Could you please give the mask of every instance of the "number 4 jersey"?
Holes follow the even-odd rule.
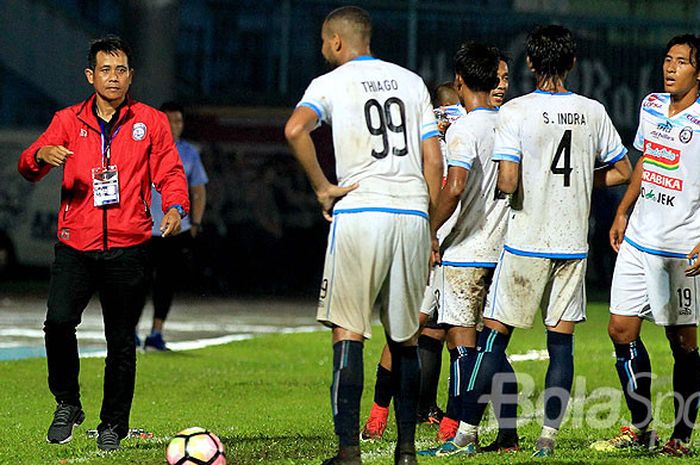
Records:
[[[505,249],[517,255],[566,259],[585,258],[588,250],[587,237],[591,195],[595,163],[611,164],[620,160],[628,153],[603,106],[597,101],[570,92],[554,93],[537,91],[512,100],[500,108],[493,159],[520,163],[521,175],[518,191],[514,196],[505,242]]]
[[[643,169],[640,193],[631,216],[625,238],[630,243],[637,248],[652,254],[684,258],[700,240],[700,119],[700,103],[696,102],[683,111],[672,117],[667,117],[670,103],[670,95],[666,93],[655,93],[647,96],[641,104],[639,125],[634,143],[635,147],[643,153]]]
[[[359,187],[337,203],[336,208],[368,208],[416,210],[426,214],[428,205],[428,191],[423,175],[422,140],[439,135],[428,91],[419,76],[399,66],[372,57],[362,56],[344,64],[332,71],[313,80],[298,105],[311,108],[322,122],[332,125],[337,177],[341,186],[358,183]]]

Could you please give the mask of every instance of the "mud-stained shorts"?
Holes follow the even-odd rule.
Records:
[[[441,266],[436,268],[433,286],[438,302],[438,323],[451,326],[468,327],[475,327],[480,323],[485,300],[494,272],[494,268],[476,267],[465,267]]]
[[[362,211],[335,215],[329,236],[317,315],[317,320],[328,326],[338,326],[370,339],[372,333],[371,318],[374,305],[379,304],[381,321],[390,338],[398,343],[407,340],[416,334],[419,324],[419,308],[423,297],[428,276],[430,245],[429,225],[426,217],[410,213],[392,213],[380,211]]]
[[[555,326],[561,321],[580,322],[586,319],[585,309],[586,303],[584,280],[586,268],[586,259],[557,259],[523,256],[504,251],[496,268],[492,285],[486,300],[484,318],[494,319],[504,324],[518,328],[532,328],[538,309],[542,308],[542,320],[546,326]]]
[[[611,290],[610,313],[618,315],[644,318],[663,326],[686,325],[696,325],[698,321],[698,285],[696,277],[686,277],[684,271],[690,264],[688,259],[654,255],[641,251],[625,241],[621,246],[616,261]]]

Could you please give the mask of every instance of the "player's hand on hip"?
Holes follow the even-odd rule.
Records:
[[[328,222],[332,221],[332,209],[336,202],[353,190],[354,190],[360,185],[356,183],[346,187],[331,184],[325,190],[317,192],[317,198],[322,207],[323,216]]]
[[[698,256],[700,253],[700,243],[698,243],[687,256],[691,264],[687,267],[685,271],[685,275],[691,277],[695,276],[700,275],[700,260],[698,260]]]
[[[56,167],[64,165],[68,157],[74,153],[63,146],[44,146],[36,152],[36,160],[50,165]]]
[[[179,212],[175,208],[171,208],[166,214],[163,219],[160,226],[160,230],[162,234],[162,237],[166,237],[178,234],[181,228],[181,220]]]
[[[627,215],[616,215],[610,230],[609,235],[610,243],[615,252],[619,252],[620,247],[624,239],[624,235],[627,225]]]

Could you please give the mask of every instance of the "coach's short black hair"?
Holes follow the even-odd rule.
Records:
[[[183,105],[178,102],[174,101],[167,101],[163,103],[162,103],[160,107],[159,108],[160,111],[165,112],[180,112],[184,117],[184,109]]]
[[[344,6],[331,11],[326,17],[323,23],[330,27],[333,32],[334,22],[343,21],[348,31],[354,34],[368,43],[371,39],[372,29],[371,19],[369,13],[365,10],[356,6]]]
[[[667,43],[665,53],[667,54],[673,46],[678,45],[687,45],[690,49],[690,55],[689,57],[691,65],[698,70],[698,50],[700,47],[700,39],[698,36],[691,34],[683,34],[675,36]]]
[[[99,51],[111,54],[115,54],[120,51],[126,55],[129,66],[129,68],[132,68],[132,52],[129,44],[118,36],[114,35],[107,35],[91,41],[88,57],[88,68],[95,70],[96,64],[96,57]]]
[[[454,65],[455,73],[460,76],[469,89],[478,92],[486,92],[490,91],[498,85],[499,81],[497,74],[500,60],[498,55],[491,47],[475,42],[464,42],[456,53],[454,59]]]
[[[576,53],[576,45],[571,31],[565,27],[558,25],[547,25],[538,27],[528,35],[526,45],[527,55],[529,58],[536,75],[542,78],[552,78],[565,76],[567,72],[571,70],[574,64]]]

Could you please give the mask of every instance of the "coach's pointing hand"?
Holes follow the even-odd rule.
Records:
[[[55,167],[62,166],[68,157],[74,153],[63,146],[45,146],[38,150],[35,156],[37,162],[42,162]]]
[[[317,198],[322,207],[323,215],[328,222],[332,221],[332,210],[335,203],[351,191],[360,186],[356,183],[350,186],[344,187],[331,184],[325,190],[317,192]]]
[[[179,213],[176,208],[171,208],[165,215],[162,221],[160,226],[160,230],[162,234],[162,237],[166,237],[178,234],[181,228],[181,218]]]

